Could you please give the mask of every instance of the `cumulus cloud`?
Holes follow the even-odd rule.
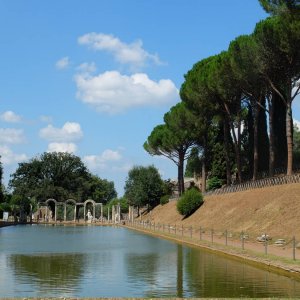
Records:
[[[84,102],[96,108],[98,111],[112,113],[118,113],[132,107],[146,106],[151,105],[157,106],[169,103],[178,99],[178,91],[174,83],[168,79],[162,79],[157,82],[152,80],[144,73],[137,73],[129,76],[120,74],[118,71],[108,71],[96,76],[92,76],[88,74],[78,74],[75,76],[75,80],[77,87],[77,97]]]
[[[22,129],[6,128],[0,128],[0,144],[19,144],[24,142],[25,141],[25,137]]]
[[[21,117],[12,111],[8,111],[4,112],[4,113],[0,115],[0,119],[3,121],[11,123],[17,123],[21,121]]]
[[[65,57],[61,58],[61,59],[57,61],[55,65],[58,70],[62,70],[67,68],[69,66],[70,62],[69,57]]]
[[[75,153],[77,151],[77,147],[76,144],[72,143],[67,143],[51,142],[53,143],[49,143],[48,147],[47,152],[62,152]]]
[[[4,146],[0,146],[0,150],[1,162],[5,165],[10,165],[24,161],[28,159],[27,155],[25,154],[17,154],[12,151],[8,146],[2,145]]]
[[[152,62],[156,64],[161,64],[160,60],[157,54],[151,54],[143,49],[143,44],[141,40],[134,41],[133,43],[128,44],[123,42],[118,38],[112,35],[101,33],[97,33],[93,32],[84,35],[78,38],[78,43],[81,45],[86,45],[90,48],[99,51],[106,51],[112,54],[117,62],[124,64],[129,64],[133,66],[140,67],[144,66],[146,62]]]
[[[42,138],[51,142],[65,143],[70,142],[76,141],[82,138],[83,136],[83,132],[82,132],[80,124],[75,122],[66,122],[63,126],[62,128],[57,128],[53,126],[50,124],[46,127],[41,129],[39,133],[41,138]]]
[[[298,130],[300,130],[300,121],[294,119],[293,122],[294,122],[294,126],[297,126]]]
[[[118,151],[108,149],[104,151],[99,155],[92,155],[84,156],[83,160],[89,169],[94,170],[102,170],[106,168],[108,162],[115,162],[121,160],[122,156],[121,155]]]

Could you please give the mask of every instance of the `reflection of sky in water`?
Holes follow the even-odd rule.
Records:
[[[188,248],[174,243],[121,228],[88,226],[69,227],[59,226],[20,226],[0,229],[0,297],[153,297],[239,297],[243,296],[254,297],[292,297],[300,296],[300,282],[282,276],[271,273],[193,248]]]

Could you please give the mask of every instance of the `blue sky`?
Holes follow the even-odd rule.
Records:
[[[0,7],[0,152],[5,174],[5,184],[18,164],[46,151],[69,151],[81,157],[91,171],[101,177],[114,181],[120,197],[123,193],[123,188],[128,171],[132,166],[154,164],[160,171],[163,178],[176,178],[177,170],[173,163],[163,158],[149,156],[141,147],[155,125],[162,123],[164,114],[179,100],[178,91],[183,81],[183,75],[199,60],[227,49],[229,42],[239,35],[252,33],[256,23],[267,16],[255,0],[229,0],[225,1],[197,0],[63,0],[0,0]],[[298,98],[294,105],[294,116],[300,120]]]

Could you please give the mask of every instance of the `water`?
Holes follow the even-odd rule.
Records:
[[[22,226],[0,228],[0,297],[245,297],[300,297],[300,282],[287,277],[266,271],[197,249],[184,246],[164,240],[145,235],[123,228],[88,226]]]

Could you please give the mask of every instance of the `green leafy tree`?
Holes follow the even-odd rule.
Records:
[[[202,161],[201,161],[199,153],[199,148],[197,147],[193,147],[191,151],[190,157],[188,158],[185,171],[185,177],[193,177],[196,175],[201,174]]]
[[[157,169],[153,166],[143,167],[145,166],[135,166],[129,171],[128,176],[125,183],[125,196],[129,204],[135,206],[139,208],[148,205],[149,207],[153,207],[158,204],[163,193],[163,182],[159,173]]]
[[[259,65],[258,63],[259,70],[265,79],[269,86],[270,90],[278,95],[286,106],[286,133],[287,155],[287,175],[292,174],[293,165],[292,124],[292,103],[295,98],[300,92],[300,86],[298,82],[300,78],[300,18],[295,18],[290,15],[278,16],[266,19],[257,24],[254,33],[254,37],[259,48],[258,54]]]
[[[293,139],[293,146],[294,144],[293,152],[294,152],[293,156],[295,165],[300,166],[300,130],[298,126],[296,125],[294,126]]]
[[[165,124],[156,126],[151,133],[144,145],[145,150],[152,155],[162,155],[172,160],[178,166],[178,188],[180,196],[184,191],[184,161],[189,157],[190,153],[191,147],[195,145],[198,134],[199,136],[200,127],[195,116],[191,111],[187,109],[185,103],[181,102],[171,108],[169,112],[165,114],[164,118]]]
[[[49,198],[53,198],[59,201],[64,201],[69,198],[73,198],[79,202],[94,197],[97,202],[106,202],[117,195],[116,194],[113,183],[108,182],[90,174],[80,158],[72,154],[66,153],[55,153],[45,153],[38,157],[33,158],[29,162],[21,163],[11,178],[9,185],[12,189],[14,195],[22,195],[22,197],[30,198],[35,197],[38,202],[44,201]]]
[[[269,13],[273,15],[278,15],[295,14],[299,14],[300,6],[300,1],[298,0],[259,0],[259,1],[261,5],[267,13]]]
[[[109,181],[105,179],[102,179],[95,175],[90,175],[90,180],[89,178],[87,182],[88,186],[88,189],[92,199],[97,202],[105,204],[114,199],[117,197],[117,192],[115,191],[114,182]]]
[[[231,151],[231,138],[228,113],[224,107],[224,103],[221,96],[216,88],[213,88],[210,82],[212,67],[218,59],[218,56],[211,56],[196,63],[190,71],[184,76],[185,80],[181,87],[180,94],[183,101],[187,104],[188,108],[192,110],[199,120],[204,126],[204,134],[198,137],[197,144],[202,150],[202,191],[206,191],[203,189],[206,185],[205,181],[206,177],[206,165],[208,156],[211,151],[209,148],[210,140],[206,133],[210,132],[210,127],[213,126],[212,120],[217,119],[222,124],[224,133],[223,137],[223,141],[225,149],[224,155],[224,159],[226,163],[226,178],[227,184],[231,184],[231,159],[230,155]]]
[[[267,84],[259,70],[257,56],[258,58],[258,46],[255,39],[252,35],[242,35],[231,42],[228,50],[230,54],[230,63],[238,84],[242,91],[246,101],[248,101],[251,108],[251,115],[253,118],[253,168],[252,172],[253,176],[253,180],[256,180],[259,171],[266,171],[268,161],[270,160],[270,173],[274,173],[274,144],[270,145],[270,157],[269,154],[269,140],[267,131],[265,111],[267,111],[265,100],[267,92]],[[270,127],[273,123],[273,114],[269,111],[270,142],[273,143],[273,127]],[[271,107],[271,103],[269,103],[269,108]]]
[[[127,199],[124,197],[120,197],[122,198],[114,198],[109,201],[104,207],[104,215],[107,216],[107,212],[109,208],[109,211],[112,211],[112,207],[113,205],[115,206],[120,205],[121,213],[128,213],[129,208],[129,204]]]
[[[190,216],[193,213],[203,204],[203,197],[201,193],[198,189],[193,188],[186,191],[177,202],[177,209],[180,214],[186,217]]]

